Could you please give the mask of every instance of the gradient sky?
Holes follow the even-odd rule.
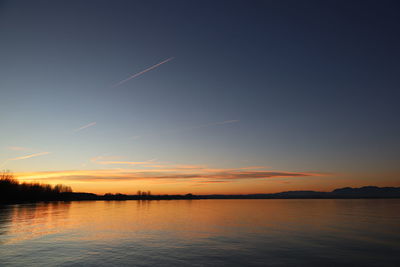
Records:
[[[138,190],[150,190],[155,193],[265,193],[289,190],[331,190],[338,187],[374,185],[381,186],[400,186],[400,92],[400,5],[398,1],[145,1],[70,1],[0,1],[0,169],[9,169],[21,180],[71,185],[75,191],[134,193]]]

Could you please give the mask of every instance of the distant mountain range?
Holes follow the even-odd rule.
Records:
[[[271,199],[321,199],[328,198],[326,199],[357,198],[400,198],[400,187],[387,187],[365,186],[366,187],[355,188],[347,187],[334,190],[330,192],[308,191],[289,191],[277,193],[267,194],[260,194],[238,195],[210,195],[200,196],[198,197],[211,198],[248,198]]]
[[[357,188],[346,187],[334,190],[330,192],[306,191],[291,191],[272,194],[265,194],[272,197],[281,198],[400,198],[400,187],[384,187],[368,186]]]

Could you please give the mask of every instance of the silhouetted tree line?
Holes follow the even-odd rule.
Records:
[[[137,195],[129,195],[117,193],[116,194],[108,193],[100,197],[101,199],[108,200],[148,200],[155,199],[158,197],[151,194],[151,191],[143,191],[139,190],[138,192],[137,190]]]
[[[98,196],[98,199],[107,200],[168,200],[191,199],[346,199],[369,198],[400,198],[400,187],[387,187],[365,186],[366,187],[354,188],[347,187],[347,188],[336,189],[330,192],[306,191],[291,191],[268,194],[252,194],[230,195],[221,195],[217,194],[211,195],[194,195],[190,194],[182,195],[153,195],[149,192],[138,191],[136,195],[114,194],[109,193],[102,196]]]
[[[4,171],[0,175],[0,201],[26,201],[49,200],[65,200],[70,198],[72,194],[72,190],[71,187],[59,184],[54,186],[46,184],[34,183],[19,182],[10,172]]]
[[[330,192],[306,191],[291,191],[268,194],[221,195],[194,195],[190,194],[182,195],[154,195],[149,191],[138,191],[136,195],[116,194],[108,193],[104,195],[98,195],[90,193],[73,193],[71,187],[63,185],[52,186],[47,184],[33,183],[21,183],[9,172],[4,172],[0,174],[0,202],[40,201],[61,200],[168,200],[191,199],[332,199],[371,198],[400,198],[400,187],[384,187],[368,186],[357,188],[352,188],[348,187],[344,188],[336,189]]]

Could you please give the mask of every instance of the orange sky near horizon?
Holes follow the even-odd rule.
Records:
[[[59,171],[27,172],[20,172],[14,174],[20,182],[35,182],[53,184],[64,184],[72,187],[75,192],[87,192],[99,194],[112,193],[135,194],[138,190],[145,191],[150,191],[154,194],[239,194],[272,193],[285,191],[302,190],[330,191],[336,188],[351,186],[358,187],[370,185],[383,186],[400,186],[396,178],[399,173],[391,173],[381,174],[382,179],[377,183],[374,179],[377,175],[369,174],[352,176],[341,174],[337,174],[273,171],[257,166],[238,169],[219,169],[196,166],[178,165],[174,167],[154,169],[116,169],[94,170]]]

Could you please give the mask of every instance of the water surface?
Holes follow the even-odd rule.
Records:
[[[0,206],[0,266],[201,266],[400,266],[400,199],[389,200],[184,200],[162,201],[103,201],[63,202],[9,205]]]

